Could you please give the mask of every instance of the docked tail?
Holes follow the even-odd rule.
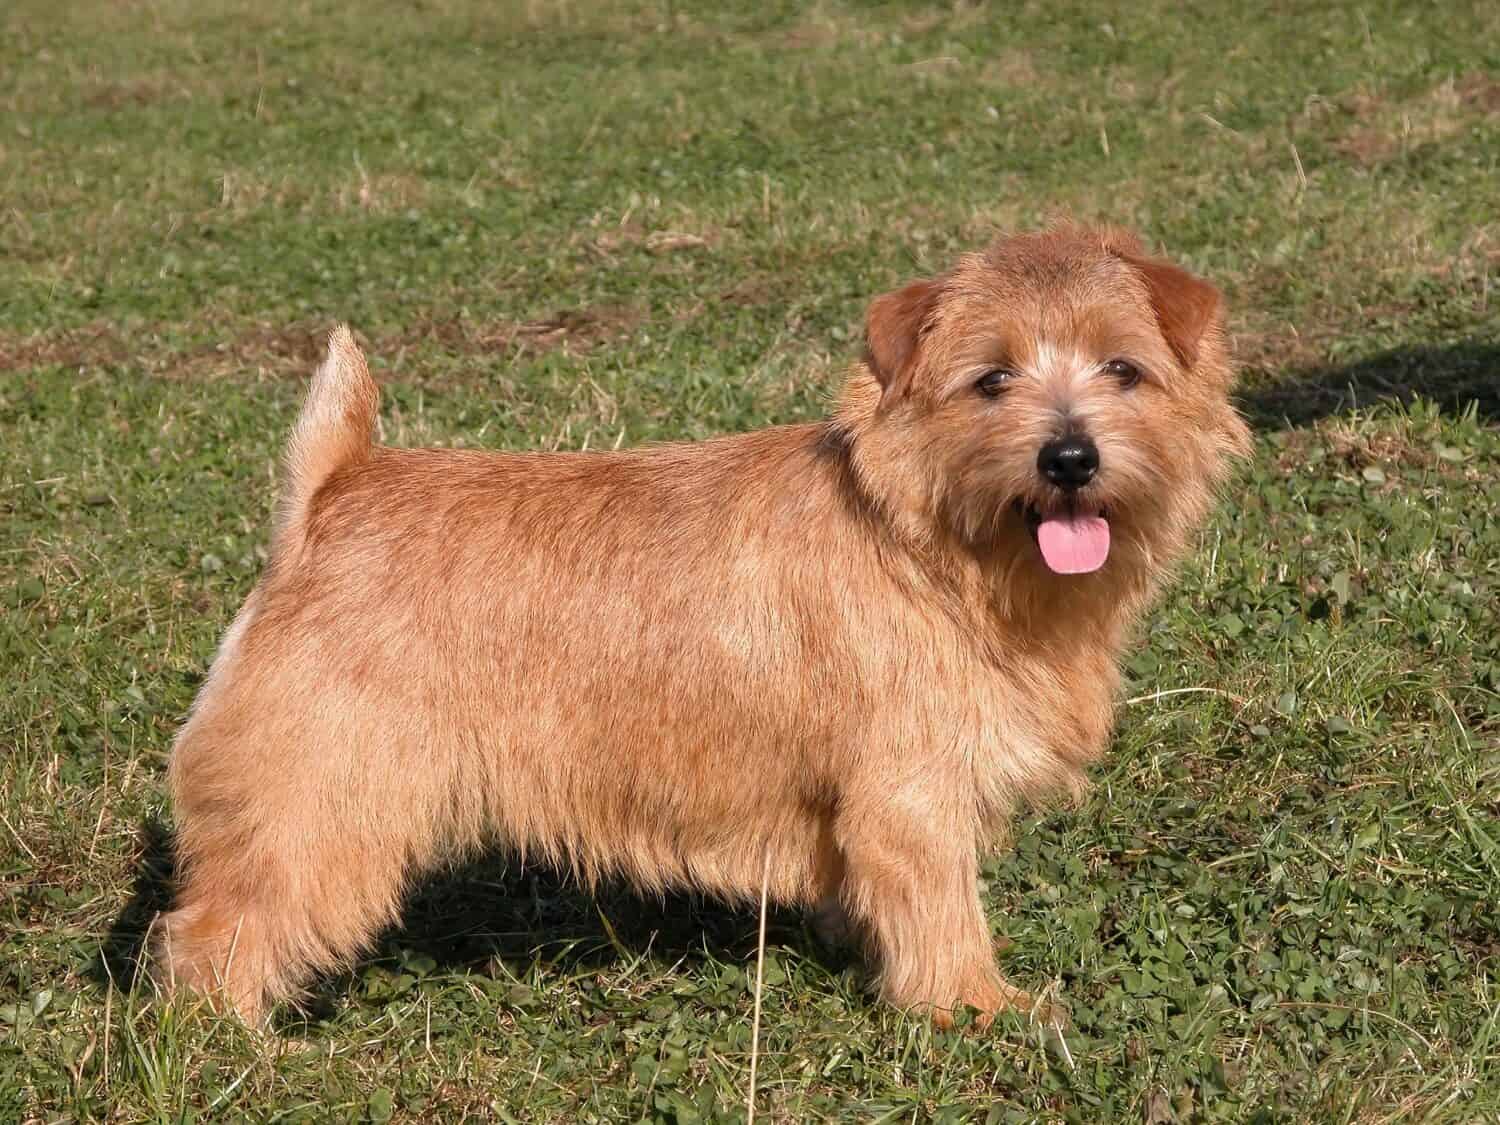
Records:
[[[366,361],[346,325],[338,325],[329,335],[326,357],[316,372],[288,444],[284,460],[285,479],[277,515],[273,558],[300,543],[305,519],[310,500],[327,479],[341,469],[364,461],[370,455],[379,399],[378,389],[369,373]]]

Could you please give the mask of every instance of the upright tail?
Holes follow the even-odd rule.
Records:
[[[372,449],[372,433],[377,414],[380,393],[370,374],[364,357],[346,325],[340,324],[329,335],[326,357],[314,375],[284,457],[285,480],[278,509],[273,547],[273,558],[300,543],[309,503],[317,491],[335,472],[368,459]]]

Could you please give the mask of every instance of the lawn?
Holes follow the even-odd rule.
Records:
[[[0,17],[0,1121],[736,1121],[745,1117],[757,917],[693,898],[641,901],[615,887],[594,900],[549,874],[488,856],[418,888],[403,928],[265,1033],[160,1003],[130,986],[141,930],[166,900],[171,858],[165,754],[222,631],[263,563],[280,447],[328,325],[351,321],[383,386],[386,441],[515,449],[596,447],[720,433],[820,415],[858,343],[867,298],[986,239],[1064,213],[1127,224],[1225,289],[1258,449],[1132,655],[1115,746],[1079,807],[1031,810],[985,873],[985,898],[1010,977],[1059,998],[1073,1019],[1062,1043],[1016,1019],[951,1033],[873,1003],[859,962],[823,952],[795,914],[770,916],[757,1092],[758,1121],[1471,1121],[1500,1119],[1500,428],[1500,8],[1492,3],[993,3],[988,5],[577,3],[10,0]]]

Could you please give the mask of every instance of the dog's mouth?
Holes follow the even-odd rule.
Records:
[[[1061,575],[1090,573],[1099,570],[1104,564],[1110,551],[1110,529],[1107,510],[1103,508],[1076,507],[1045,513],[1033,504],[1017,501],[1017,506],[1041,553],[1043,560],[1050,570]]]

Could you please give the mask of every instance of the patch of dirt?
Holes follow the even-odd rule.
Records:
[[[98,324],[62,333],[12,337],[0,331],[0,372],[55,366],[77,369],[130,364],[170,380],[208,380],[252,374],[272,378],[307,378],[322,359],[330,323],[319,320],[276,325],[264,322],[243,329],[226,341],[184,352],[164,346],[148,335],[132,340],[110,325]],[[399,332],[363,341],[371,357],[389,357],[411,348],[437,349],[451,355],[539,355],[556,349],[577,356],[625,336],[645,320],[644,310],[632,305],[603,305],[562,311],[531,322],[428,317]]]
[[[1467,75],[1456,83],[1455,89],[1462,103],[1466,106],[1479,109],[1486,113],[1500,113],[1500,78],[1476,72]]]
[[[429,318],[393,338],[379,340],[371,344],[372,354],[408,347],[439,345],[451,354],[539,354],[558,349],[570,354],[581,354],[626,335],[645,320],[643,311],[634,305],[603,305],[586,308],[562,310],[550,317],[524,322]]]
[[[788,289],[771,274],[753,274],[742,279],[734,285],[719,294],[719,301],[726,304],[754,307],[770,304],[783,297]]]
[[[720,232],[712,229],[699,232],[675,230],[648,230],[638,223],[626,222],[600,231],[587,241],[586,247],[598,256],[607,258],[624,249],[644,248],[652,254],[661,255],[712,248],[720,240]]]
[[[1271,463],[1284,478],[1307,472],[1361,474],[1365,469],[1378,468],[1382,470],[1419,469],[1451,483],[1479,479],[1479,471],[1464,463],[1458,449],[1442,447],[1431,430],[1420,427],[1375,427],[1337,415],[1315,420],[1310,428],[1280,431]],[[1327,582],[1315,577],[1308,579],[1304,588],[1311,597],[1327,592]],[[1368,485],[1387,491],[1399,487],[1398,482],[1366,477]],[[1357,581],[1367,579],[1368,573],[1355,569],[1354,576]]]
[[[786,49],[802,49],[831,47],[837,45],[844,35],[840,28],[831,22],[819,23],[805,22],[788,30],[777,39],[777,45]]]
[[[230,341],[202,348],[176,360],[166,359],[154,372],[170,379],[208,379],[249,371],[276,376],[309,375],[323,358],[329,326],[312,322],[294,322],[281,328],[264,322],[242,332]]]
[[[84,104],[92,108],[110,110],[148,106],[169,100],[180,95],[183,91],[173,88],[165,78],[152,76],[121,81],[101,82],[88,89],[84,96]]]
[[[53,334],[14,335],[0,332],[0,371],[17,371],[29,368],[54,366],[77,367],[123,362],[129,355],[129,350],[114,328],[101,322],[81,328]]]
[[[1322,299],[1300,310],[1295,322],[1260,311],[1281,303],[1293,276],[1286,267],[1263,263],[1252,269],[1231,295],[1230,358],[1244,377],[1281,379],[1288,371],[1305,371],[1328,364],[1332,344],[1348,332],[1350,323],[1369,324],[1381,321],[1398,321],[1412,312],[1412,306],[1393,302],[1362,302],[1352,299],[1346,304]]]
[[[1500,113],[1500,81],[1476,72],[1459,79],[1445,81],[1424,94],[1398,103],[1367,93],[1352,94],[1338,103],[1353,119],[1353,126],[1334,143],[1334,149],[1364,167],[1374,167],[1419,148],[1447,139],[1459,133],[1474,114]]]
[[[1004,88],[1031,87],[1040,79],[1040,73],[1030,53],[1019,49],[1010,49],[1004,51],[983,66],[978,79],[982,84]]]
[[[1362,127],[1352,131],[1338,141],[1334,147],[1340,153],[1351,158],[1362,167],[1373,167],[1387,162],[1400,152],[1400,141],[1385,129],[1376,127]]]
[[[1278,302],[1277,296],[1289,282],[1287,269],[1264,263],[1251,271],[1231,298],[1230,351],[1232,361],[1244,377],[1277,377],[1291,369],[1304,369],[1326,362],[1328,345],[1339,334],[1339,309],[1320,309],[1300,316],[1295,324],[1258,311]]]
[[[1263,375],[1278,373],[1288,369],[1309,367],[1326,359],[1326,345],[1333,334],[1298,330],[1289,325],[1283,328],[1250,329],[1244,328],[1233,331],[1231,338],[1231,357],[1237,369],[1246,374]]]

